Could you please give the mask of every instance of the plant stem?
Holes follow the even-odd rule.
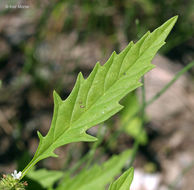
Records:
[[[142,93],[141,97],[142,99],[141,120],[141,127],[139,129],[138,135],[136,139],[135,140],[132,151],[132,155],[129,166],[131,167],[133,165],[136,155],[138,151],[140,140],[139,140],[142,133],[142,131],[144,127],[145,112],[146,102],[146,95],[145,88],[144,75],[142,78],[142,81],[141,81],[143,85],[142,85],[141,89]]]
[[[144,110],[145,112],[145,108],[152,104],[155,101],[168,90],[168,88],[172,86],[184,73],[191,69],[194,65],[194,61],[192,61],[177,73],[170,82],[169,82],[157,93],[149,100],[140,106],[140,107],[127,121],[121,128],[120,130],[116,132],[116,134],[106,143],[109,144],[116,139],[123,130],[123,129],[130,121]],[[136,155],[137,150],[138,152],[139,142],[135,141],[134,145],[133,150],[134,155]],[[135,158],[133,158],[130,165],[132,164],[134,160],[133,159]],[[142,95],[142,100],[143,98],[143,93]],[[139,138],[140,137],[136,138],[139,139]],[[141,134],[140,132],[139,134]],[[133,155],[132,157],[134,157]],[[142,90],[143,92],[143,89]]]
[[[97,148],[101,143],[103,141],[102,128],[104,126],[99,126],[99,129],[97,134],[98,142],[97,140],[94,144],[93,142],[93,145],[89,152],[82,157],[69,171],[68,173],[71,175],[72,174],[85,162],[87,161],[86,168],[87,169],[91,163],[93,159],[95,152]],[[106,131],[106,128],[105,129]]]
[[[170,82],[169,82],[157,93],[149,100],[145,103],[145,105],[140,106],[140,108],[128,119],[124,125],[124,127],[135,117],[139,114],[140,114],[144,106],[146,108],[150,105],[162,95],[168,90],[168,88],[172,86],[182,75],[194,66],[194,61],[191,62],[177,73]]]
[[[142,90],[142,105],[138,111],[130,118],[130,120],[136,116],[139,112],[141,112],[142,124],[141,128],[140,128],[138,136],[135,141],[133,148],[132,158],[131,159],[130,165],[131,167],[133,163],[139,147],[139,138],[141,134],[143,128],[144,120],[145,108],[151,104],[156,100],[163,94],[167,91],[167,89],[175,83],[183,74],[194,66],[194,61],[192,61],[175,75],[172,80],[168,83],[157,93],[149,100],[146,103],[145,100],[145,91],[144,78],[141,79],[143,79],[142,82],[143,83]],[[129,123],[129,120],[128,121]]]
[[[152,98],[146,102],[146,107],[153,103],[154,101],[158,99],[161,95],[165,93],[169,87],[177,81],[178,78],[179,80],[180,76],[181,76],[190,69],[194,66],[194,61],[191,62],[176,74],[170,82],[166,85],[157,93]]]
[[[93,142],[93,145],[91,149],[88,154],[89,154],[88,157],[88,161],[86,165],[86,169],[89,167],[94,157],[94,155],[98,146],[100,145],[103,140],[104,135],[102,134],[103,130],[103,125],[99,126],[99,129],[97,134],[98,142],[97,140],[94,144]]]

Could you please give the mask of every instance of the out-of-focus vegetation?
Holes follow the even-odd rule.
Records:
[[[81,1],[65,0],[48,2],[50,1],[37,1],[29,2],[30,9],[2,9],[0,13],[0,77],[2,84],[0,91],[0,145],[0,172],[6,172],[14,169],[17,163],[18,169],[22,170],[25,165],[29,161],[37,146],[38,142],[35,131],[39,130],[45,135],[50,125],[51,115],[53,107],[52,92],[54,88],[64,99],[68,96],[73,86],[78,72],[82,71],[85,76],[87,76],[97,61],[104,63],[114,49],[120,52],[130,40],[138,39],[148,30],[152,30],[174,15],[179,15],[179,19],[172,33],[168,39],[168,45],[162,48],[161,52],[173,60],[178,61],[184,65],[194,59],[194,41],[192,37],[194,33],[194,2],[191,0],[170,1],[166,0],[161,1],[147,0],[105,0]],[[133,119],[132,123],[126,124],[127,119],[125,119],[127,114],[132,115],[135,110],[139,105],[135,95],[125,98],[135,103],[129,110],[122,113],[105,123],[106,133],[103,126],[99,133],[104,135],[99,144],[92,145],[95,147],[101,145],[97,153],[102,161],[114,153],[119,152],[129,145],[137,135],[137,130],[134,126],[139,126],[140,120],[139,116]],[[57,169],[63,167],[64,170],[78,161],[89,150],[90,144],[73,144],[57,151],[62,155],[57,162],[50,159],[44,162],[40,163],[39,168],[43,165],[51,169]],[[158,160],[147,152],[147,147],[146,151],[142,151],[145,157],[156,165],[156,170],[160,170],[160,164]],[[142,144],[149,147],[149,130],[146,129],[140,140]],[[97,134],[96,129],[91,129],[90,134]],[[114,134],[113,141],[109,140],[110,134]],[[119,127],[125,125],[125,127],[117,133]],[[120,147],[117,143],[116,138],[120,138]],[[145,115],[145,122],[150,121]]]

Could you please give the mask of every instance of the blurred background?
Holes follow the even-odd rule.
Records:
[[[174,77],[178,71],[194,59],[194,0],[162,0],[88,0],[82,1],[64,0],[58,1],[36,0],[10,1],[2,0],[0,7],[0,78],[2,82],[0,92],[0,173],[11,173],[15,168],[22,170],[35,153],[38,144],[37,129],[45,136],[49,128],[52,117],[53,105],[52,93],[54,88],[64,100],[71,91],[80,70],[86,78],[98,60],[103,65],[114,49],[118,54],[131,40],[136,41],[148,30],[152,31],[172,16],[179,15],[178,21],[168,38],[167,43],[152,62],[158,66],[145,77],[146,98],[149,99]],[[181,77],[165,94],[146,109],[145,129],[140,139],[141,145],[134,164],[136,171],[132,190],[160,190],[170,189],[170,185],[175,182],[174,189],[190,190],[194,185],[194,170],[193,165],[194,151],[193,147],[194,141],[194,88],[193,84],[194,76],[194,69],[191,69],[188,73]],[[137,137],[137,132],[141,122],[138,116],[129,122],[129,119],[140,104],[138,100],[138,92],[135,92],[125,98],[122,103],[126,108],[101,126],[103,139],[95,154],[94,163],[100,163],[113,155],[132,147],[134,141]],[[93,143],[74,143],[58,149],[59,158],[50,158],[40,162],[37,168],[44,167],[51,169],[58,169],[67,170],[85,155],[91,147]],[[26,5],[22,8],[4,7],[7,5],[16,4]],[[88,131],[96,137],[99,126]]]

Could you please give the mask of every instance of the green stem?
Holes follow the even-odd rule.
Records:
[[[90,164],[93,159],[94,154],[97,148],[101,143],[103,140],[102,130],[102,126],[100,126],[100,130],[99,128],[97,135],[98,141],[97,140],[94,144],[93,142],[93,145],[89,152],[82,157],[69,171],[68,173],[71,175],[72,174],[85,162],[87,161],[86,168],[89,167]],[[105,129],[106,131],[106,128]]]
[[[130,167],[132,165],[135,159],[135,157],[137,153],[139,146],[139,138],[141,134],[143,127],[144,122],[144,118],[145,108],[151,104],[156,100],[163,94],[167,91],[169,87],[173,85],[183,74],[194,66],[194,61],[192,61],[175,75],[171,81],[166,85],[157,93],[149,100],[146,103],[145,100],[145,88],[143,88],[144,86],[144,78],[142,81],[143,84],[142,89],[142,102],[143,102],[141,107],[130,119],[130,120],[140,112],[141,112],[142,121],[142,125],[139,131],[138,137],[136,139],[133,148],[132,158],[130,163]]]
[[[124,126],[126,125],[134,118],[139,114],[140,114],[140,113],[143,108],[143,106],[146,108],[150,105],[162,95],[168,90],[168,88],[172,86],[182,75],[194,66],[194,61],[191,62],[177,73],[169,83],[168,83],[157,93],[149,100],[144,104],[146,105],[143,105],[129,118],[124,125]]]
[[[102,124],[100,127],[99,125],[99,129],[97,135],[98,141],[97,141],[94,143],[93,144],[92,148],[89,152],[88,158],[89,157],[88,161],[86,165],[86,167],[87,169],[90,165],[94,157],[94,155],[98,146],[100,145],[103,140],[104,134],[102,134],[103,128]]]
[[[181,76],[190,69],[194,66],[194,61],[191,62],[176,74],[170,82],[166,85],[155,95],[149,100],[146,102],[146,106],[148,106],[154,102],[156,100],[163,94],[167,91],[167,89],[175,83],[180,77]]]
[[[121,128],[120,130],[116,131],[114,135],[112,135],[112,136],[106,144],[107,144],[107,147],[112,141],[116,141],[114,140],[118,138],[117,137],[122,133],[124,127],[134,118],[139,114],[140,114],[141,111],[150,105],[155,101],[162,95],[166,92],[168,88],[174,84],[184,73],[191,69],[194,65],[194,61],[191,62],[177,73],[169,83],[168,83],[157,93],[149,100],[144,104],[146,105],[143,105],[129,118]],[[136,143],[135,141],[134,147],[133,148],[135,153],[137,151],[139,146],[137,141]]]
[[[149,100],[150,101],[145,102],[145,92],[143,92],[144,91],[145,91],[144,87],[142,87],[142,96],[143,103],[142,105],[134,115],[128,120],[126,124],[131,121],[131,119],[135,117],[136,116],[141,112],[143,113],[142,116],[143,116],[144,114],[145,108],[151,104],[163,94],[165,93],[168,88],[177,81],[179,77],[183,75],[183,74],[194,66],[194,61],[193,61],[190,63],[177,73],[171,81],[154,96]],[[32,160],[26,167],[22,172],[22,176],[21,179],[25,176],[28,171],[39,161],[37,160]],[[135,142],[133,150],[134,148],[133,154],[136,155],[137,149],[138,151],[139,143],[139,139],[137,143]],[[95,145],[92,151],[94,151],[94,153],[89,153],[92,155],[94,155],[96,148],[100,143],[98,142],[99,144]],[[92,161],[93,157],[94,156],[92,156],[92,160],[90,156],[90,158],[89,165],[91,161]],[[144,122],[144,118],[142,117],[142,121]],[[133,160],[132,159],[131,164],[133,163]],[[102,139],[100,140],[99,138],[99,141],[102,141]],[[134,155],[133,158],[134,159],[135,156]],[[138,140],[139,138],[139,137],[137,138]]]
[[[33,158],[27,166],[23,169],[21,179],[20,177],[20,181],[28,172],[28,171],[32,169],[34,165],[38,162],[38,160],[34,160],[34,156]]]
[[[142,102],[141,117],[141,124],[140,129],[139,129],[137,138],[135,140],[132,151],[132,154],[129,166],[131,167],[133,164],[137,153],[139,148],[140,140],[139,140],[142,133],[143,127],[144,129],[145,115],[146,99],[145,95],[146,96],[145,88],[144,75],[142,78],[142,84],[143,84],[141,88],[142,94]]]

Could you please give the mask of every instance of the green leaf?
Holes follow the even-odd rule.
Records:
[[[82,170],[78,175],[73,178],[69,178],[65,180],[60,184],[56,190],[92,190],[99,190],[104,189],[106,184],[110,183],[116,175],[118,175],[128,159],[129,159],[132,152],[130,151],[126,151],[121,154],[113,157],[107,161],[102,165],[101,166],[97,165],[94,166],[88,170]]]
[[[51,170],[51,171],[44,169],[41,169],[37,170],[32,170],[28,173],[27,177],[33,180],[38,182],[38,183],[42,185],[42,187],[47,188],[52,187],[54,183],[58,180],[63,176],[63,172],[59,171],[55,171]]]
[[[44,138],[38,131],[38,134],[40,141],[37,151],[33,159],[23,171],[23,177],[28,171],[32,167],[39,161],[48,157],[58,157],[54,152],[55,149],[61,146],[72,142],[85,141],[94,141],[97,139],[85,133],[88,129],[106,120],[123,108],[119,103],[120,100],[131,91],[142,85],[139,81],[140,77],[153,68],[154,66],[150,63],[159,48],[165,43],[164,41],[175,23],[177,19],[177,15],[169,20],[153,32],[147,32],[135,45],[132,41],[120,54],[113,53],[107,62],[102,67],[98,62],[92,72],[87,79],[84,79],[81,73],[78,76],[75,86],[67,99],[64,102],[55,91],[54,94],[54,114],[50,129],[47,135]]]
[[[129,190],[132,182],[134,173],[134,169],[132,168],[129,169],[120,176],[116,181],[111,184],[108,190]]]

